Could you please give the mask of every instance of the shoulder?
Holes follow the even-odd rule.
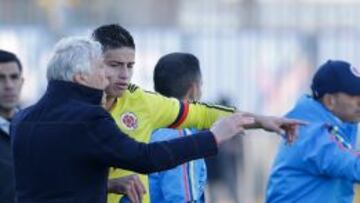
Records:
[[[305,126],[300,127],[299,130],[299,135],[297,139],[294,144],[292,144],[289,148],[283,141],[283,145],[290,150],[290,149],[295,150],[300,150],[301,154],[307,153],[315,148],[317,148],[320,146],[326,145],[327,143],[331,143],[333,138],[331,135],[331,129],[325,123],[315,122],[316,123],[311,123]]]
[[[177,103],[180,101],[174,98],[166,97],[156,92],[143,89],[138,86],[134,84],[130,84],[127,91],[126,91],[119,101],[121,104],[121,100],[126,100],[129,102],[138,103],[136,102],[141,102],[141,104],[147,103],[151,105],[156,105],[159,103],[163,103],[165,104],[170,103],[172,104],[173,102]]]
[[[136,100],[140,97],[145,97],[145,98],[150,96],[157,95],[158,95],[157,93],[145,90],[138,86],[139,85],[133,84],[129,84],[128,88],[124,93],[119,100]]]
[[[14,124],[22,120],[23,120],[33,111],[34,107],[35,106],[32,106],[22,109],[16,113],[12,119],[12,122],[10,123]]]
[[[128,85],[128,89],[127,89],[130,93],[134,93],[136,90],[140,90],[141,88],[135,84],[132,84],[132,83]]]
[[[48,117],[52,117],[56,120],[70,120],[74,122],[88,122],[97,121],[101,119],[110,119],[111,115],[107,112],[105,108],[100,105],[96,105],[77,101],[75,100],[71,100],[73,101],[66,102],[66,104],[59,106],[53,109],[49,110],[46,116]]]

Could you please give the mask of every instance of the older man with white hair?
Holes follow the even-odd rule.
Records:
[[[203,131],[194,136],[180,138],[170,141],[147,144],[137,142],[120,131],[111,116],[100,105],[107,82],[104,71],[101,47],[99,43],[83,38],[68,38],[60,41],[56,46],[52,57],[47,68],[48,87],[44,96],[34,105],[18,113],[13,120],[11,131],[13,139],[13,146],[16,182],[16,198],[19,203],[77,203],[81,202],[92,203],[106,202],[106,185],[108,170],[110,166],[122,168],[142,173],[148,173],[170,168],[190,160],[216,154],[218,144],[230,138],[239,133],[243,133],[243,125],[253,123],[253,118],[235,114],[225,118],[214,124],[210,131]]]

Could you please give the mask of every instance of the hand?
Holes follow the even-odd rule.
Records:
[[[122,194],[126,195],[129,199],[131,203],[140,203],[144,194],[146,193],[146,190],[144,186],[137,175],[133,174],[135,175],[131,175],[123,177],[108,180],[108,192],[111,193]]]
[[[300,120],[284,118],[268,116],[258,116],[257,115],[256,120],[264,130],[277,133],[280,135],[284,136],[288,143],[291,143],[295,141],[298,135],[298,129],[299,125],[305,125],[308,123]]]
[[[236,113],[229,116],[220,119],[216,122],[213,125],[210,130],[214,135],[217,142],[219,144],[229,139],[238,134],[244,134],[244,129],[243,125],[248,125],[252,124],[256,121],[253,117],[249,116],[244,116],[244,115],[240,113]]]

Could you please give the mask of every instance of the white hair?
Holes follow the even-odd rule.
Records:
[[[90,73],[92,70],[92,62],[102,57],[102,51],[100,43],[97,42],[84,37],[70,37],[62,39],[56,44],[51,57],[47,66],[47,77],[48,81],[55,80],[72,81],[75,74],[80,73]]]

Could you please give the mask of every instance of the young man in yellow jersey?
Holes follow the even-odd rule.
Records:
[[[207,129],[220,117],[230,114],[237,110],[231,108],[211,105],[195,102],[187,102],[161,96],[161,95],[143,90],[137,86],[130,83],[135,62],[135,43],[130,33],[120,25],[114,24],[99,26],[93,33],[94,40],[99,41],[103,47],[103,52],[106,69],[110,84],[105,90],[107,95],[106,107],[111,113],[118,126],[122,131],[138,141],[148,143],[152,133],[155,129],[167,127],[175,128],[179,127],[183,128],[190,127],[200,129]],[[255,118],[255,124],[245,128],[258,128],[279,133],[286,133],[291,140],[295,137],[296,127],[300,122],[296,120],[292,120],[281,118],[255,115],[249,114]],[[110,179],[114,179],[131,175],[133,172],[120,169],[111,169],[110,174]],[[110,194],[108,198],[108,202],[115,203],[119,202],[120,196],[116,194]],[[148,177],[145,175],[139,175],[141,181],[148,192]],[[146,203],[150,202],[148,193],[146,193],[142,202]],[[109,183],[109,192],[124,192],[111,189],[111,180]]]

